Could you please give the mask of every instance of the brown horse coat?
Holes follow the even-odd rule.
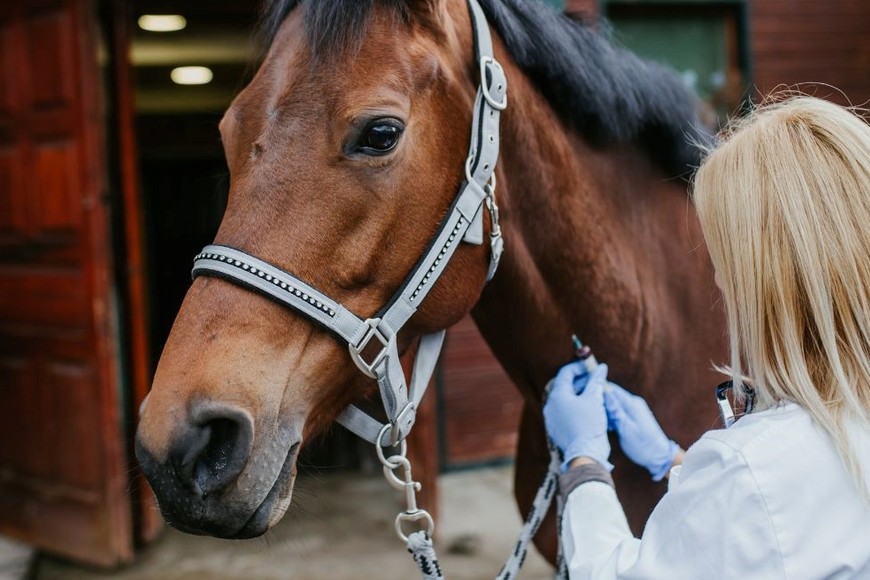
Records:
[[[520,0],[483,1],[496,36],[496,55],[508,74],[510,106],[503,116],[498,185],[507,248],[497,277],[484,289],[489,252],[485,246],[462,246],[400,338],[404,349],[421,333],[447,327],[471,311],[489,345],[526,399],[515,473],[520,509],[527,509],[547,462],[541,411],[541,388],[571,354],[569,336],[576,331],[611,368],[611,378],[647,398],[668,433],[685,447],[714,422],[711,363],[724,355],[724,328],[712,271],[683,181],[677,178],[698,155],[685,141],[695,131],[694,100],[668,72],[612,47],[590,28]],[[216,243],[240,248],[299,276],[364,318],[377,311],[401,283],[433,235],[462,178],[477,73],[465,0],[278,2],[271,12],[274,32],[269,52],[253,81],[234,101],[220,125],[232,178],[230,198]],[[165,348],[137,435],[137,452],[168,520],[182,529],[228,537],[257,536],[278,521],[288,507],[299,445],[328,426],[345,404],[372,393],[373,384],[356,370],[342,344],[297,314],[221,279],[198,278],[189,291]],[[617,457],[616,484],[636,531],[663,490],[644,472]],[[394,147],[384,153],[370,148],[372,134],[391,124],[402,130]],[[537,544],[552,557],[554,526],[548,525]]]

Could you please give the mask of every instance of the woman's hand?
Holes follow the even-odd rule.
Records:
[[[667,475],[676,458],[681,457],[682,451],[678,444],[668,438],[658,423],[648,405],[644,399],[630,393],[615,383],[609,383],[603,394],[609,422],[612,429],[616,431],[622,449],[626,456],[634,462],[644,467],[651,473],[653,480],[658,481]]]
[[[610,446],[607,435],[608,420],[604,405],[604,388],[606,384],[607,366],[601,363],[590,375],[583,361],[576,361],[563,366],[556,375],[543,411],[547,432],[553,442],[563,453],[562,471],[566,470],[571,461],[580,457],[589,457],[609,469],[613,467],[609,462]]]

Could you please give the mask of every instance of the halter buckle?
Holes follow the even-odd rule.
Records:
[[[491,107],[499,111],[505,110],[507,106],[506,79],[501,65],[491,56],[482,56],[480,60],[480,87],[484,98]],[[491,77],[493,83],[499,82],[502,84],[497,89],[498,92],[504,92],[501,101],[497,101],[491,94],[486,74],[487,70],[492,70]]]
[[[388,352],[389,339],[380,329],[381,318],[370,318],[363,323],[368,327],[363,337],[356,345],[349,343],[348,348],[352,360],[364,375],[377,379],[378,375],[376,368],[387,358]],[[369,362],[364,359],[361,352],[366,349],[372,338],[376,338],[382,347],[375,357]]]

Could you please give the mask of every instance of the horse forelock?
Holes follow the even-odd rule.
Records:
[[[398,24],[409,24],[420,7],[429,5],[425,0],[263,0],[257,36],[261,53],[265,54],[275,38],[282,23],[290,13],[297,8],[304,10],[305,26],[312,57],[316,60],[356,51],[365,39],[370,21],[378,8],[382,8]]]

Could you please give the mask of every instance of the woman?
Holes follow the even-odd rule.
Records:
[[[753,388],[756,407],[727,429],[708,432],[685,453],[664,435],[643,400],[606,381],[606,366],[589,375],[581,362],[560,369],[544,411],[548,432],[566,456],[561,488],[566,497],[562,536],[572,578],[653,578],[660,579],[755,578],[870,578],[870,127],[847,109],[811,97],[797,97],[761,108],[739,123],[703,163],[696,176],[694,199],[728,313],[731,354],[730,374],[738,400]],[[624,452],[659,478],[681,461],[681,470],[672,469],[668,492],[654,510],[640,539],[631,536],[610,478],[608,426],[616,430]]]

